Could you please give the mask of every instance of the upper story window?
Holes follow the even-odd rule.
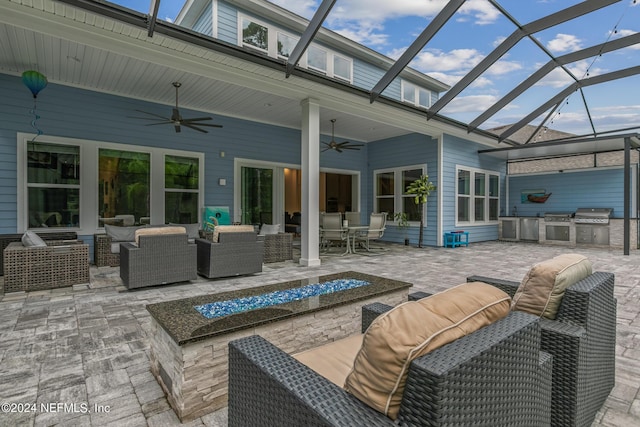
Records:
[[[456,200],[457,224],[477,224],[493,222],[498,220],[499,204],[499,174],[495,172],[463,167],[457,167],[456,173],[457,177],[456,190],[457,197]]]
[[[333,59],[334,57],[333,66],[333,71],[334,77],[342,79],[351,82],[352,80],[352,63],[351,59],[340,56],[334,54]]]
[[[300,37],[285,32],[280,29],[245,15],[238,14],[238,45],[257,50],[275,58],[289,58]],[[349,83],[353,83],[353,60],[315,43],[311,43],[299,63],[300,67],[307,68],[326,75]]]
[[[374,193],[374,198],[375,202],[374,211],[378,213],[383,212],[387,212],[389,218],[393,218],[395,213],[402,212],[406,213],[408,221],[420,221],[420,211],[419,206],[414,203],[414,195],[406,192],[407,186],[416,179],[417,179],[425,173],[423,166],[409,166],[397,168],[374,171],[374,180],[375,184]]]
[[[241,18],[242,26],[242,45],[251,47],[267,53],[269,45],[268,42],[269,34],[268,27],[246,17]]]
[[[277,37],[277,44],[278,56],[281,57],[288,58],[292,52],[299,39],[291,36],[282,32],[278,32]]]
[[[316,70],[326,74],[327,70],[327,51],[316,46],[310,45],[307,51],[307,64],[309,68]]]
[[[401,80],[402,92],[402,101],[406,102],[425,109],[431,107],[431,92],[428,90],[418,86],[405,80]]]

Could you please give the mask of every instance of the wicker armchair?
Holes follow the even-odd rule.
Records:
[[[9,292],[42,290],[69,286],[89,282],[89,272],[88,245],[80,241],[61,241],[49,240],[46,247],[26,247],[20,242],[10,242],[3,253],[5,274],[4,281],[4,291]]]
[[[592,424],[596,415],[614,386],[615,378],[616,302],[614,295],[614,275],[610,273],[597,272],[567,288],[555,320],[539,319],[542,332],[542,349],[553,355],[553,379],[552,426],[587,426]],[[519,286],[518,282],[489,278],[481,276],[472,276],[466,280],[471,282],[480,281],[496,286],[512,296]]]
[[[200,275],[210,278],[228,277],[262,272],[265,241],[257,238],[257,232],[226,232],[219,235],[218,242],[202,239],[196,239],[197,249],[197,270]]]
[[[355,397],[257,335],[233,341],[229,345],[229,386],[228,423],[230,427],[257,425],[284,426],[393,426],[397,425],[416,426],[548,426],[550,417],[549,408],[551,396],[551,355],[540,351],[540,331],[536,317],[525,313],[512,313],[507,317],[421,357],[411,363],[398,419],[395,422],[361,402]],[[363,315],[363,319],[372,319],[381,311],[392,308],[383,304],[372,304],[362,310],[374,309],[374,316]]]
[[[185,234],[178,234],[140,235],[138,247],[131,243],[120,243],[120,276],[125,286],[129,289],[193,280],[197,278],[196,264],[197,254],[196,244],[187,242],[189,237]]]
[[[290,260],[293,258],[292,249],[292,244],[293,234],[289,233],[279,233],[275,234],[268,234],[263,236],[259,236],[259,238],[264,237],[264,256],[263,263],[270,263]]]

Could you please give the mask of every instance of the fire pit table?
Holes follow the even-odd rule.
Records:
[[[396,305],[406,301],[411,283],[350,271],[340,273],[262,286],[243,290],[213,294],[148,305],[147,309],[151,315],[150,359],[152,372],[167,395],[168,400],[182,422],[189,421],[227,406],[228,358],[228,342],[248,335],[260,335],[288,353],[294,353],[361,332],[361,306],[375,302]]]

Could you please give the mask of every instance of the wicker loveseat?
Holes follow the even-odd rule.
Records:
[[[226,225],[215,227],[212,239],[196,239],[197,249],[197,270],[199,274],[208,278],[218,278],[262,272],[265,243],[263,239],[258,237],[252,226],[243,225],[237,226]]]
[[[68,240],[62,241],[46,240],[46,246],[26,247],[20,242],[11,242],[3,252],[4,268],[4,292],[29,291],[49,289],[70,286],[76,284],[88,283],[90,279],[89,274],[89,254],[88,245],[76,240]]]
[[[125,286],[129,289],[193,280],[197,278],[196,264],[197,254],[196,244],[188,242],[188,236],[184,227],[159,227],[136,230],[137,245],[133,243],[121,243],[120,254],[120,276]]]
[[[540,350],[540,330],[536,316],[520,312],[513,312],[499,320],[417,358],[410,363],[397,418],[393,420],[362,401],[354,395],[301,362],[298,356],[289,355],[258,335],[232,341],[229,345],[229,387],[228,422],[230,427],[257,425],[280,426],[468,426],[472,425],[497,426],[550,426],[550,413],[552,356]],[[363,307],[363,330],[367,330],[369,320],[393,308],[378,303]],[[332,351],[337,341],[323,346]]]
[[[613,388],[615,380],[616,302],[614,295],[614,275],[606,272],[595,272],[566,289],[555,320],[540,318],[540,325],[542,332],[542,350],[553,355],[553,375],[552,426],[590,426],[593,422],[596,414]],[[467,280],[471,282],[480,281],[493,285],[513,296],[521,283],[519,282],[471,275]]]

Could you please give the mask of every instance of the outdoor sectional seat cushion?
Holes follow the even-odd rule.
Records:
[[[137,246],[139,243],[140,236],[153,235],[181,234],[186,234],[186,229],[181,226],[162,226],[160,227],[153,227],[141,228],[135,231],[134,236],[134,241]]]
[[[504,292],[486,283],[476,282],[460,285],[424,299],[404,303],[376,318],[363,335],[353,336],[295,355],[298,360],[355,396],[363,402],[392,419],[397,417],[410,364],[415,359],[507,316],[510,310],[511,298]]]
[[[590,260],[580,254],[564,254],[536,264],[525,275],[512,300],[512,310],[519,310],[550,319],[555,319],[563,297],[567,288],[592,274],[592,264]]]
[[[255,232],[253,225],[222,225],[214,227],[212,242],[219,242],[219,236],[221,233],[244,232]]]

